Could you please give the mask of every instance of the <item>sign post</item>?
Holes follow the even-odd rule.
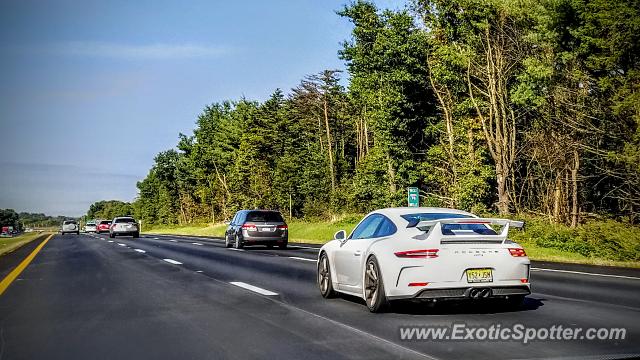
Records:
[[[419,189],[416,187],[409,187],[408,190],[408,199],[407,197],[408,203],[408,207],[419,207]]]

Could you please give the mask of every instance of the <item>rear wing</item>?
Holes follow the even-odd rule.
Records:
[[[461,243],[484,242],[502,242],[506,240],[510,228],[524,229],[524,221],[519,221],[506,219],[492,218],[451,218],[445,219],[422,221],[410,227],[423,228],[428,227],[427,233],[429,238],[439,237],[442,243]],[[442,226],[448,224],[471,224],[494,225],[503,226],[498,235],[476,234],[446,235],[442,233]]]

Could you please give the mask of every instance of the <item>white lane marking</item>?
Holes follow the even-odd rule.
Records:
[[[159,240],[161,240],[159,239],[161,238],[155,237],[152,239]]]
[[[107,242],[112,243],[115,241],[110,240]]]
[[[146,251],[141,249],[134,249],[134,251],[141,253],[146,253]]]
[[[242,282],[230,282],[230,284],[249,290],[263,295],[269,296],[273,296],[278,295],[277,293],[258,287]]]
[[[534,271],[543,271],[556,272],[567,273],[585,275],[595,276],[608,277],[618,278],[629,279],[640,280],[640,277],[625,276],[619,275],[604,274],[594,273],[575,271],[564,270],[554,269],[538,268],[532,267],[531,270]]]
[[[172,259],[163,259],[163,261],[176,265],[182,265],[182,263]]]
[[[176,242],[176,243],[179,241],[175,240],[168,240],[171,242]]]
[[[228,249],[228,250],[239,251],[246,251],[243,249],[229,248]]]
[[[288,257],[291,259],[301,260],[304,261],[315,262],[318,260],[314,259],[311,259],[299,257]]]
[[[120,243],[117,244],[120,246],[126,246],[126,244]]]
[[[315,247],[302,246],[298,245],[294,245],[289,248],[295,249],[297,248],[306,249],[319,250],[319,248]]]
[[[202,270],[198,270],[195,272],[199,273],[203,273],[203,271]]]
[[[203,246],[203,244],[195,242],[191,243],[194,245]]]

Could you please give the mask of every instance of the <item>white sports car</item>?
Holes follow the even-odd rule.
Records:
[[[318,283],[322,296],[326,298],[333,296],[336,291],[364,298],[370,311],[375,312],[383,310],[390,300],[403,299],[423,300],[501,298],[516,306],[521,304],[525,296],[530,294],[529,272],[530,262],[523,247],[507,239],[509,228],[523,228],[523,222],[503,219],[480,218],[470,213],[454,209],[412,207],[408,208],[390,208],[374,211],[365,216],[347,238],[345,230],[338,231],[332,240],[320,249],[318,261]]]

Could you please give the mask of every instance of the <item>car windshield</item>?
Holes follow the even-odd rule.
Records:
[[[272,211],[252,211],[247,214],[246,222],[285,222],[280,214],[280,213]]]

